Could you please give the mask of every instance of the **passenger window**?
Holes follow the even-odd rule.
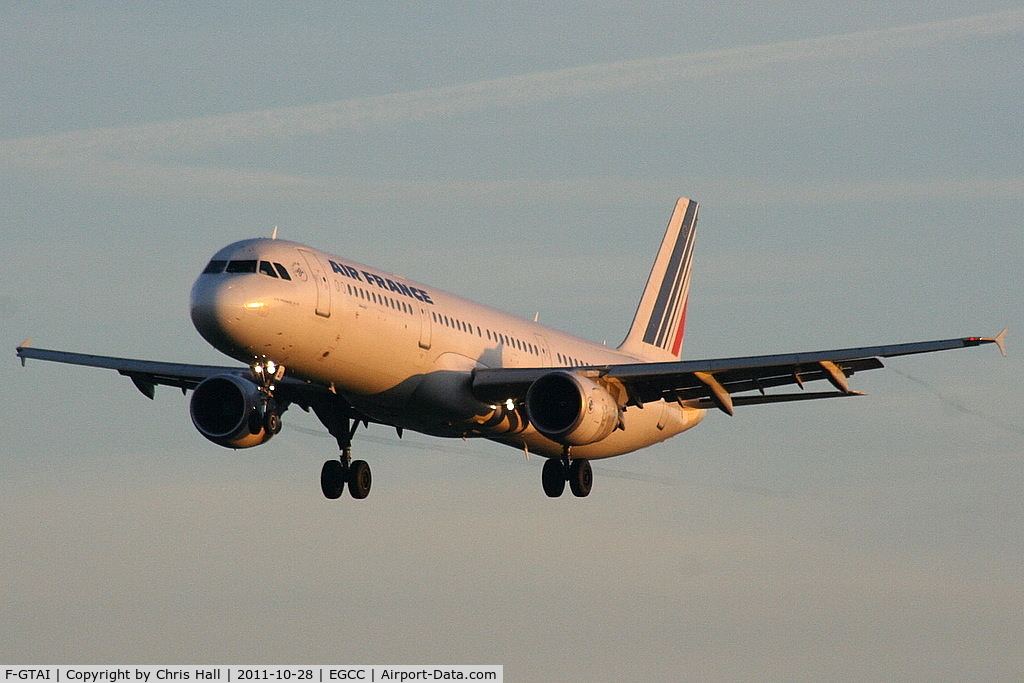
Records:
[[[227,264],[226,273],[257,273],[257,260],[234,260]]]
[[[224,260],[211,260],[203,271],[203,274],[218,274],[223,272],[228,262]]]
[[[278,277],[271,263],[264,261],[259,261],[259,271],[264,274],[274,278]]]
[[[284,266],[278,263],[273,263],[274,266],[278,274],[281,278],[285,280],[291,280],[291,278]]]

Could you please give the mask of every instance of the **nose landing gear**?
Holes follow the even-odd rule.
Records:
[[[269,435],[277,435],[282,429],[281,413],[288,407],[286,403],[279,406],[275,396],[275,383],[282,380],[286,371],[285,366],[269,361],[253,363],[250,367],[252,373],[260,388],[262,403],[262,409],[253,413],[250,417],[250,431],[254,434],[258,434],[264,428]]]

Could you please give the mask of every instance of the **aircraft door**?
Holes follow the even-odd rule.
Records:
[[[552,366],[549,348],[545,338],[542,334],[537,333],[535,336],[536,344],[540,350],[542,360],[541,367],[548,367]]]
[[[420,331],[419,346],[426,350],[430,349],[432,340],[432,326],[431,313],[423,306],[419,307],[420,315]]]
[[[330,283],[326,272],[317,256],[313,252],[303,249],[299,249],[303,256],[312,275],[312,279],[315,281],[317,294],[315,311],[317,315],[324,317],[329,317],[331,313],[331,292]]]

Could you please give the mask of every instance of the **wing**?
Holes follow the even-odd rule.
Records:
[[[859,395],[849,389],[847,378],[858,372],[883,367],[882,358],[908,355],[971,347],[994,342],[1005,355],[1004,330],[994,338],[968,337],[944,340],[788,354],[688,361],[626,364],[564,369],[581,373],[606,385],[617,385],[624,389],[625,405],[641,406],[645,403],[664,399],[695,407],[716,407],[732,416],[734,406]],[[497,369],[478,369],[474,372],[473,389],[479,399],[493,402],[524,398],[529,387],[536,379],[554,370],[550,368]],[[766,389],[796,384],[802,390],[805,383],[825,379],[834,387],[829,391],[769,394]]]
[[[206,378],[222,374],[247,373],[249,369],[236,367],[193,365],[111,357],[35,348],[23,344],[17,348],[17,354],[24,366],[26,359],[35,359],[61,363],[117,370],[121,374],[130,378],[139,390],[149,398],[153,398],[156,385],[165,385],[178,387],[184,390],[193,389]]]
[[[24,364],[27,359],[32,359],[115,370],[122,375],[129,377],[137,388],[150,399],[154,398],[156,385],[177,386],[184,391],[192,389],[209,377],[226,374],[234,374],[254,379],[250,368],[235,366],[216,366],[185,364],[122,358],[51,350],[31,347],[25,343],[17,348],[17,355]],[[284,399],[305,406],[314,395],[328,394],[329,388],[312,384],[293,378],[286,377],[277,383],[279,392],[284,392]]]

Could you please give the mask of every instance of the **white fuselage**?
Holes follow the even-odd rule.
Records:
[[[565,368],[645,361],[539,324],[347,259],[284,240],[250,239],[220,249],[211,263],[225,262],[224,268],[199,275],[191,294],[192,319],[199,333],[221,352],[248,364],[270,360],[285,366],[290,376],[328,386],[369,416],[386,424],[442,436],[481,436],[550,456],[560,456],[564,448],[527,427],[512,430],[493,412],[501,407],[482,404],[469,393],[470,372],[476,368],[544,367]],[[576,457],[599,458],[622,454],[664,440],[698,424],[705,411],[660,401],[625,411],[622,428],[598,443],[573,449]]]

